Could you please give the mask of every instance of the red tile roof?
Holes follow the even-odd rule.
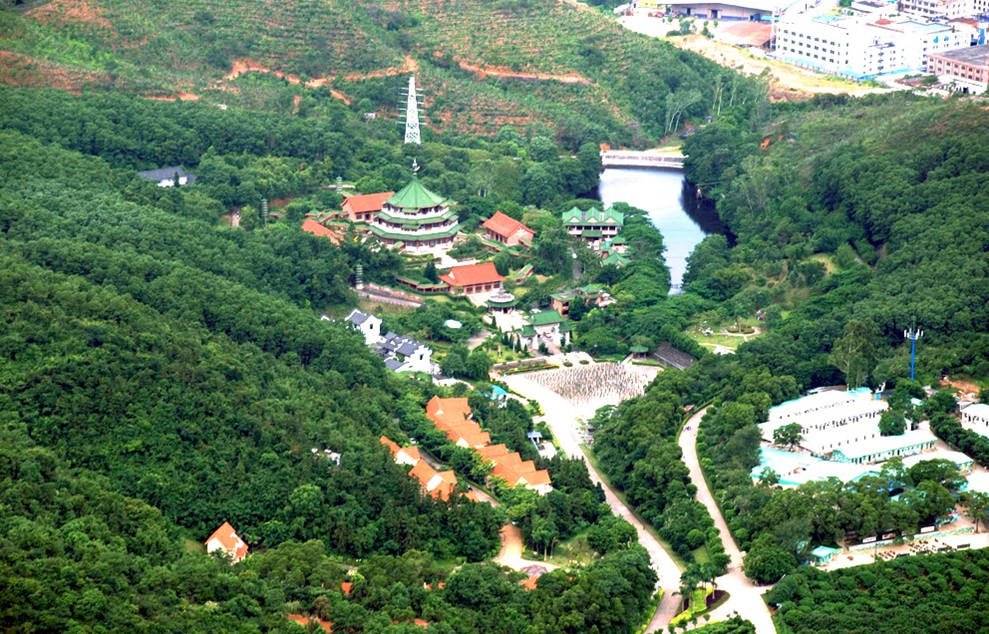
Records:
[[[350,212],[357,213],[363,213],[381,211],[384,202],[396,193],[394,191],[378,193],[353,195],[346,198],[342,204],[342,208]]]
[[[494,215],[482,224],[484,228],[504,238],[507,238],[515,234],[519,229],[523,229],[530,234],[536,233],[521,222],[510,217],[497,210]]]
[[[343,238],[340,234],[320,224],[311,218],[307,218],[302,225],[302,230],[317,236],[326,237],[330,239],[335,244],[339,244]]]
[[[441,280],[455,287],[471,286],[480,284],[497,283],[502,281],[504,277],[498,274],[493,262],[484,262],[475,264],[452,267],[447,273],[439,276]]]
[[[344,595],[350,595],[352,588],[352,582],[348,582],[344,581],[346,582],[341,582],[341,590]]]

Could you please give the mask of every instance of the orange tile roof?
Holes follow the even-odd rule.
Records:
[[[320,224],[311,218],[307,218],[302,225],[302,230],[315,235],[328,238],[335,244],[339,244],[344,238],[338,233]]]
[[[471,412],[467,398],[447,398],[445,399],[435,396],[427,403],[426,410],[427,417],[436,424],[438,428],[442,429],[449,426],[462,424],[471,417]]]
[[[342,204],[342,208],[353,213],[362,213],[380,211],[385,201],[389,199],[396,192],[391,191],[389,192],[367,194],[358,194],[346,197]]]
[[[484,460],[494,460],[509,453],[507,446],[503,444],[490,445],[476,449],[476,453]]]
[[[382,445],[388,448],[389,452],[394,456],[399,452],[400,448],[398,444],[386,437],[387,436],[382,435],[379,439]]]
[[[445,500],[449,499],[455,488],[457,480],[453,471],[438,472],[429,465],[422,459],[410,470],[409,475],[417,479],[425,490],[435,499]]]
[[[344,595],[350,595],[352,588],[352,582],[348,582],[344,581],[346,582],[341,582],[341,590]]]
[[[501,282],[504,277],[498,274],[493,262],[485,262],[475,264],[452,267],[447,273],[439,276],[441,280],[455,287],[471,286],[482,284]]]
[[[248,546],[237,534],[234,528],[228,522],[224,522],[206,541],[207,544],[214,539],[218,541],[224,550],[236,559],[240,559],[246,556],[248,552]]]
[[[531,234],[536,233],[521,222],[510,217],[497,210],[494,215],[482,224],[484,228],[504,238],[507,238],[515,234],[520,228]]]
[[[413,466],[409,473],[410,476],[418,480],[425,489],[428,486],[430,482],[437,474],[436,470],[432,468],[429,464],[421,460]]]
[[[446,433],[447,437],[456,444],[461,438],[468,447],[475,448],[482,447],[489,444],[491,440],[490,434],[479,427],[476,423],[470,422],[466,422],[458,425],[452,425],[444,427],[436,426]]]
[[[411,446],[401,447],[396,443],[383,435],[379,438],[379,442],[383,445],[386,446],[393,457],[399,462],[399,455],[403,454],[411,458],[413,463],[421,459],[420,449],[416,446]]]
[[[537,470],[530,473],[524,474],[524,478],[527,484],[534,486],[546,485],[551,484],[551,479],[548,470]]]

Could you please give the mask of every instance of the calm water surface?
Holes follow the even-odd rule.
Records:
[[[700,206],[694,196],[692,189],[687,187],[681,171],[631,168],[608,168],[603,171],[600,178],[599,197],[605,206],[621,201],[647,211],[652,222],[662,233],[666,247],[665,260],[671,271],[672,284],[678,289],[686,268],[686,259],[693,249],[706,235],[724,232],[724,227],[712,208],[705,206]]]

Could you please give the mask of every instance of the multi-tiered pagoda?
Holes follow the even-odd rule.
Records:
[[[459,229],[457,213],[451,209],[452,202],[426,189],[414,176],[411,182],[387,200],[374,218],[370,229],[371,233],[385,244],[414,252],[423,252],[451,247]]]

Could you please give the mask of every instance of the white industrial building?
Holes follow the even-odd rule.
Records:
[[[905,457],[932,449],[936,439],[930,432],[921,430],[907,431],[903,435],[882,436],[879,431],[879,420],[889,404],[875,399],[869,390],[863,388],[849,392],[826,391],[786,402],[770,409],[767,422],[760,424],[761,435],[765,441],[772,444],[774,431],[793,422],[801,426],[800,448],[812,456],[824,458],[840,463],[865,465],[884,461],[897,456]],[[792,474],[803,473],[807,469],[794,469]]]
[[[971,45],[973,33],[964,25],[930,22],[907,19],[891,19],[870,15],[865,17],[824,15],[812,16],[787,14],[780,19],[776,33],[776,57],[785,61],[857,79],[873,78],[882,75],[924,70],[926,54],[963,48]]]
[[[879,417],[888,407],[887,402],[875,400],[869,390],[851,391],[826,391],[785,402],[770,409],[768,421],[760,425],[763,439],[772,443],[774,431],[782,426],[796,422],[801,425],[804,440],[813,442],[815,436],[825,438],[832,430],[841,429],[841,433],[850,432],[857,425],[870,425],[877,429]]]

